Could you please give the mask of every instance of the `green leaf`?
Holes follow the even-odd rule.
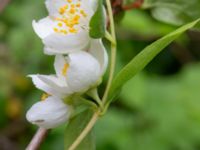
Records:
[[[106,28],[106,24],[105,13],[103,4],[103,0],[99,0],[98,2],[98,6],[96,11],[94,15],[92,17],[90,23],[90,32],[89,30],[90,37],[95,38],[101,38],[105,36]]]
[[[171,0],[145,0],[143,6],[143,8],[147,8],[151,10],[152,16],[156,19],[163,22],[169,23],[175,25],[182,25],[186,23],[190,22],[199,18],[200,14],[200,1],[198,0],[175,0],[177,1]]]
[[[66,129],[65,134],[65,140],[64,138],[65,144],[65,149],[67,150],[77,138],[83,130],[91,118],[93,114],[93,111],[89,110],[86,110],[75,117],[71,119]],[[95,139],[93,133],[93,131],[91,131],[84,139],[81,143],[77,148],[76,150],[95,150]]]
[[[199,91],[200,87],[200,63],[196,62],[185,66],[174,75],[172,76],[157,77],[142,73],[138,74],[125,85],[120,98],[122,101],[119,103],[127,109],[118,109],[113,107],[109,108],[109,113],[106,114],[103,119],[99,120],[98,124],[96,125],[95,132],[97,138],[99,150],[166,150],[199,150],[194,142],[195,141],[199,141],[200,137],[200,132],[199,128],[200,124],[200,101],[199,99],[200,95]],[[102,132],[102,129],[110,129],[106,132]]]
[[[110,102],[115,96],[119,91],[124,84],[133,77],[145,67],[151,60],[167,46],[179,36],[187,30],[193,27],[198,23],[200,19],[196,20],[183,26],[179,28],[173,32],[165,36],[148,46],[135,57],[119,72],[113,81],[110,92],[109,93],[109,97],[108,102]]]

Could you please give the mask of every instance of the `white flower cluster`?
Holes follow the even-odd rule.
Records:
[[[73,94],[77,93],[81,94],[96,86],[107,68],[108,58],[107,53],[102,43],[101,39],[92,39],[89,35],[89,22],[96,9],[96,0],[46,0],[46,6],[48,10],[49,16],[37,22],[33,20],[33,27],[38,36],[41,38],[44,45],[44,53],[50,55],[55,55],[55,60],[54,65],[55,71],[55,75],[30,75],[35,85],[38,89],[43,90],[46,94],[43,95],[42,100],[33,105],[28,111],[26,117],[28,121],[46,129],[53,128],[67,121],[71,114],[73,108],[62,101]]]

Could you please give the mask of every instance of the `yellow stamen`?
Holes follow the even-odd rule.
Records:
[[[80,10],[80,13],[85,17],[87,17],[87,15],[84,10]]]
[[[77,2],[76,7],[80,7],[81,5],[82,4],[78,3]]]
[[[73,19],[77,21],[81,18],[80,17],[79,15],[76,15]]]
[[[67,34],[67,31],[65,30],[61,30],[61,33],[66,34]]]
[[[73,14],[77,11],[73,8],[71,8],[69,11],[69,13]]]
[[[79,23],[80,16],[76,15],[71,21],[72,24],[75,25]]]
[[[67,9],[68,9],[68,5],[67,4],[62,8]]]
[[[72,28],[74,25],[72,22],[66,19],[67,20],[64,20],[65,25],[68,27]]]
[[[62,6],[59,10],[60,15],[61,14],[64,14],[65,12],[65,10]]]
[[[44,101],[50,96],[52,95],[45,93],[43,93],[41,97],[41,101]]]
[[[80,8],[81,6],[81,0],[76,1],[78,2],[73,2],[73,0],[67,0],[65,1],[69,3],[60,7],[58,11],[60,15],[58,18],[55,18],[56,23],[57,21],[57,26],[54,28],[52,29],[56,32],[61,34],[76,33],[78,32],[79,28],[75,27],[80,23],[80,19],[84,17],[87,17],[87,12],[86,14],[85,10]]]
[[[69,31],[71,33],[77,33],[77,29],[73,28],[70,28]]]
[[[68,5],[65,5],[59,8],[59,12],[61,15],[65,13],[68,8]]]
[[[62,23],[58,23],[58,26],[61,27],[64,25]]]
[[[55,33],[56,32],[59,32],[58,28],[54,28]]]
[[[62,71],[62,75],[65,76],[67,75],[67,72],[69,68],[69,64],[67,63],[65,63],[63,68]]]
[[[71,8],[75,8],[75,4],[71,4]]]

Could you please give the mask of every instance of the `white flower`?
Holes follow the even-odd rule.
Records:
[[[101,40],[92,40],[90,47],[88,50],[88,52],[82,51],[71,53],[67,56],[60,55],[56,55],[54,66],[56,71],[56,75],[50,75],[52,76],[44,75],[31,75],[31,76],[36,87],[44,91],[49,94],[58,96],[59,97],[63,98],[75,93],[83,93],[94,86],[97,86],[98,82],[101,78],[105,71],[107,66],[108,60],[107,54]]]
[[[91,39],[90,40],[89,33],[89,22],[91,17],[94,13],[96,5],[96,0],[46,0],[46,5],[50,16],[40,20],[39,22],[33,21],[33,27],[35,31],[42,40],[45,46],[44,50],[46,54],[68,54],[66,53],[82,50],[86,48],[89,44]]]
[[[33,124],[35,124],[43,128],[47,129],[54,128],[66,122],[69,118],[71,114],[72,110],[73,109],[69,106],[63,103],[63,102],[61,99],[51,96],[49,97],[43,101],[38,102],[33,105],[28,111],[26,115],[27,120]]]

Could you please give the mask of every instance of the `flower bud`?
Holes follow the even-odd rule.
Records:
[[[26,115],[27,120],[33,124],[35,124],[39,126],[40,127],[47,129],[54,128],[66,122],[69,118],[72,110],[70,106],[66,105],[61,99],[51,96],[46,99],[42,101],[35,103],[28,111]]]

